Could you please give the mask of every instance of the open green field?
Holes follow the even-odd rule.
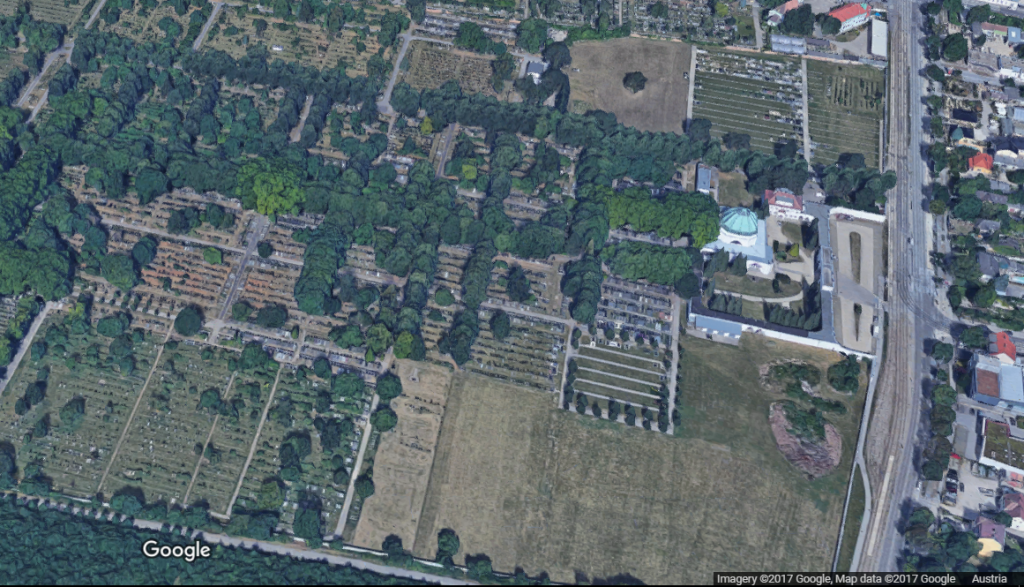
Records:
[[[737,54],[721,51],[699,55],[694,93],[693,119],[709,119],[713,124],[711,132],[713,136],[720,137],[730,131],[751,136],[751,147],[772,154],[776,142],[786,140],[802,142],[802,119],[801,106],[792,102],[801,100],[801,92],[791,85],[792,80],[799,79],[799,66],[797,61],[785,58],[766,59],[754,54]],[[769,71],[771,80],[755,79],[753,71],[762,76],[764,71]],[[783,117],[793,122],[782,122]]]
[[[210,389],[224,399],[232,373],[227,366],[227,356],[235,354],[224,350],[203,353],[205,346],[180,344],[175,349],[165,348],[115,461],[100,490],[110,495],[126,486],[141,489],[147,502],[167,501],[183,502],[216,418],[213,410],[200,408],[200,397]]]
[[[52,347],[41,360],[33,360],[28,353],[0,398],[0,418],[5,423],[0,429],[0,443],[9,442],[16,448],[20,469],[29,464],[39,464],[41,474],[50,478],[55,491],[78,497],[93,497],[97,491],[99,483],[115,446],[148,375],[158,345],[147,335],[144,342],[133,345],[137,368],[131,376],[120,375],[108,367],[88,365],[83,359],[93,349],[98,352],[95,364],[104,365],[111,339],[94,334],[69,337],[64,354]],[[27,386],[47,371],[45,400],[20,417],[15,412],[15,403],[24,393]],[[84,417],[76,430],[60,420],[59,411],[75,397],[84,398]],[[25,443],[26,435],[48,413],[50,420],[50,434]],[[40,328],[37,340],[41,340],[50,326],[62,324],[66,314],[58,313],[49,316]]]
[[[847,476],[840,471],[810,483],[777,452],[767,422],[767,407],[773,398],[757,384],[757,360],[807,354],[824,366],[838,355],[794,347],[774,348],[746,339],[742,348],[685,338],[687,364],[701,367],[683,387],[687,415],[676,439],[556,409],[554,397],[467,374],[455,375],[449,395],[427,495],[415,539],[415,555],[434,557],[439,530],[450,527],[459,535],[462,547],[455,561],[462,563],[466,554],[487,554],[500,572],[522,567],[530,575],[546,571],[554,582],[632,577],[649,584],[707,583],[715,570],[827,570],[831,563]],[[844,435],[847,464],[852,453],[856,412],[839,422]]]
[[[839,64],[810,59],[807,62],[810,138],[814,145],[812,162],[826,165],[834,163],[840,154],[847,152],[864,154],[867,167],[878,167],[879,124],[884,115],[885,74],[872,66]]]

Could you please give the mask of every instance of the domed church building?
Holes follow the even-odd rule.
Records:
[[[746,257],[748,272],[766,276],[771,275],[774,266],[771,249],[767,241],[765,221],[761,219],[750,209],[739,207],[726,208],[722,207],[720,219],[719,239],[702,247],[702,253],[709,256],[720,249],[725,249],[730,254],[730,260],[741,254]]]

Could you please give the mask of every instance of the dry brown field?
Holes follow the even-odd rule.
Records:
[[[391,406],[399,416],[397,428],[383,434],[373,464],[373,475],[376,493],[364,502],[353,542],[358,546],[379,549],[385,537],[391,534],[400,535],[407,550],[413,548],[423,507],[452,376],[448,370],[437,365],[401,360],[396,363],[403,385],[403,395],[392,401]]]
[[[615,113],[620,123],[645,131],[682,132],[690,83],[682,77],[690,68],[690,46],[682,43],[631,38],[623,38],[608,41],[575,43],[571,49],[572,65],[566,70],[571,84],[570,103],[574,111],[597,109]],[[622,85],[623,76],[632,71],[641,71],[648,80],[645,89],[634,95]]]
[[[750,337],[739,348],[686,337],[683,341],[683,424],[674,438],[580,416],[557,409],[555,395],[516,388],[476,375],[457,375],[452,383],[427,495],[413,550],[417,556],[434,557],[438,531],[450,527],[460,536],[462,547],[456,562],[468,555],[487,554],[499,572],[521,567],[532,575],[546,570],[553,581],[576,581],[579,572],[591,580],[629,575],[647,583],[706,583],[716,570],[827,570],[832,560],[861,400],[843,417],[830,417],[844,436],[843,462],[834,473],[810,482],[776,451],[767,420],[767,405],[778,398],[758,384],[758,364],[785,356],[810,361],[823,369],[840,358],[837,354]]]

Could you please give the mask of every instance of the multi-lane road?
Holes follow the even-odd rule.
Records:
[[[928,367],[924,351],[924,340],[936,336],[936,329],[948,329],[949,322],[934,305],[936,291],[928,267],[926,202],[922,191],[928,180],[923,153],[926,146],[923,133],[925,81],[921,74],[924,66],[921,2],[904,1],[890,5],[889,18],[891,32],[889,114],[889,145],[885,167],[897,173],[898,183],[889,196],[887,210],[889,240],[888,297],[889,321],[887,355],[863,452],[872,494],[872,510],[866,513],[861,544],[852,571],[895,571],[904,544],[898,528],[901,516],[911,501],[918,476],[914,464],[914,457],[921,444],[922,386]]]

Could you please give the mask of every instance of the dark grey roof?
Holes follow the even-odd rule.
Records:
[[[532,74],[536,73],[538,75],[542,74],[545,70],[545,64],[537,62],[532,62],[527,65],[526,74]]]
[[[999,272],[999,257],[996,256],[984,251],[979,251],[977,254],[977,259],[981,273],[986,276],[991,277],[995,277]]]
[[[952,114],[952,119],[968,122],[974,123],[978,122],[978,114],[973,111],[961,109],[953,109]]]
[[[697,173],[696,188],[698,191],[705,190],[710,190],[711,184],[711,176],[710,169],[702,166],[698,166]]]
[[[989,203],[1006,205],[1008,202],[1008,196],[1003,194],[997,194],[985,191],[979,191],[975,193],[978,199]]]

